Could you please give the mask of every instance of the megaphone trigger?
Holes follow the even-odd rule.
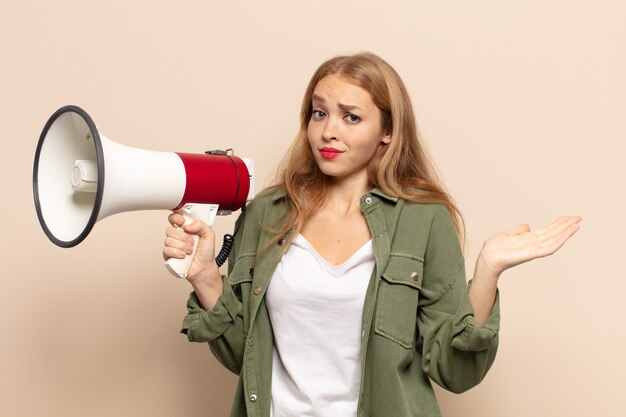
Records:
[[[219,205],[215,204],[186,204],[175,212],[182,214],[185,220],[184,226],[190,224],[196,220],[201,220],[209,226],[212,226],[219,209]],[[192,253],[182,259],[174,258],[170,258],[166,263],[166,267],[176,278],[186,278],[197,250],[199,239],[198,235],[193,235],[194,241]]]

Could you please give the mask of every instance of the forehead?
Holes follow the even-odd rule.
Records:
[[[315,86],[312,96],[313,101],[319,100],[327,102],[354,105],[360,105],[365,106],[369,105],[373,106],[374,104],[369,92],[356,84],[348,78],[338,75],[333,74],[322,78]]]

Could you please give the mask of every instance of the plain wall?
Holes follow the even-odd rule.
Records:
[[[208,149],[229,148],[256,161],[259,189],[270,182],[276,166],[297,130],[300,101],[308,78],[322,61],[337,54],[371,50],[389,61],[401,74],[410,92],[424,141],[464,215],[468,231],[467,266],[469,276],[483,240],[498,231],[524,222],[539,228],[562,214],[582,214],[582,230],[555,256],[525,264],[505,273],[501,278],[502,316],[501,345],[495,365],[481,385],[460,396],[438,391],[444,416],[518,417],[589,416],[617,417],[626,415],[623,392],[626,387],[625,276],[621,265],[626,247],[625,145],[626,133],[626,2],[616,1],[325,1],[309,2],[183,1],[0,1],[0,115],[2,215],[0,314],[0,415],[13,417],[182,416],[227,416],[236,379],[219,365],[204,344],[190,344],[178,332],[190,286],[169,276],[160,258],[167,211],[128,212],[101,221],[81,246],[62,250],[48,241],[37,222],[32,195],[32,169],[36,142],[47,118],[65,103],[83,106],[106,136],[128,146],[163,151],[203,152]],[[232,229],[236,215],[218,219],[215,229],[220,236]]]

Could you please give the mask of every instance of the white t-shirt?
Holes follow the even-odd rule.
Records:
[[[303,236],[298,234],[280,262],[272,278],[266,294],[266,301],[274,333],[274,343],[272,378],[272,417],[313,417],[356,416],[361,374],[361,354],[360,350],[363,306],[368,283],[375,263],[371,240],[364,245],[349,259],[341,265],[335,266],[326,261]]]

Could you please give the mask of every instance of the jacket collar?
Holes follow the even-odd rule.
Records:
[[[383,199],[393,203],[397,203],[398,199],[397,197],[390,196],[378,188],[376,187],[369,191],[369,194],[375,195]],[[286,195],[285,189],[281,187],[282,188],[268,189],[268,191],[270,194],[273,202],[283,199]]]
[[[397,203],[398,199],[398,197],[396,197],[390,196],[378,188],[372,188],[374,189],[370,190],[370,194],[372,194],[382,198],[383,199],[387,200],[390,202]]]

